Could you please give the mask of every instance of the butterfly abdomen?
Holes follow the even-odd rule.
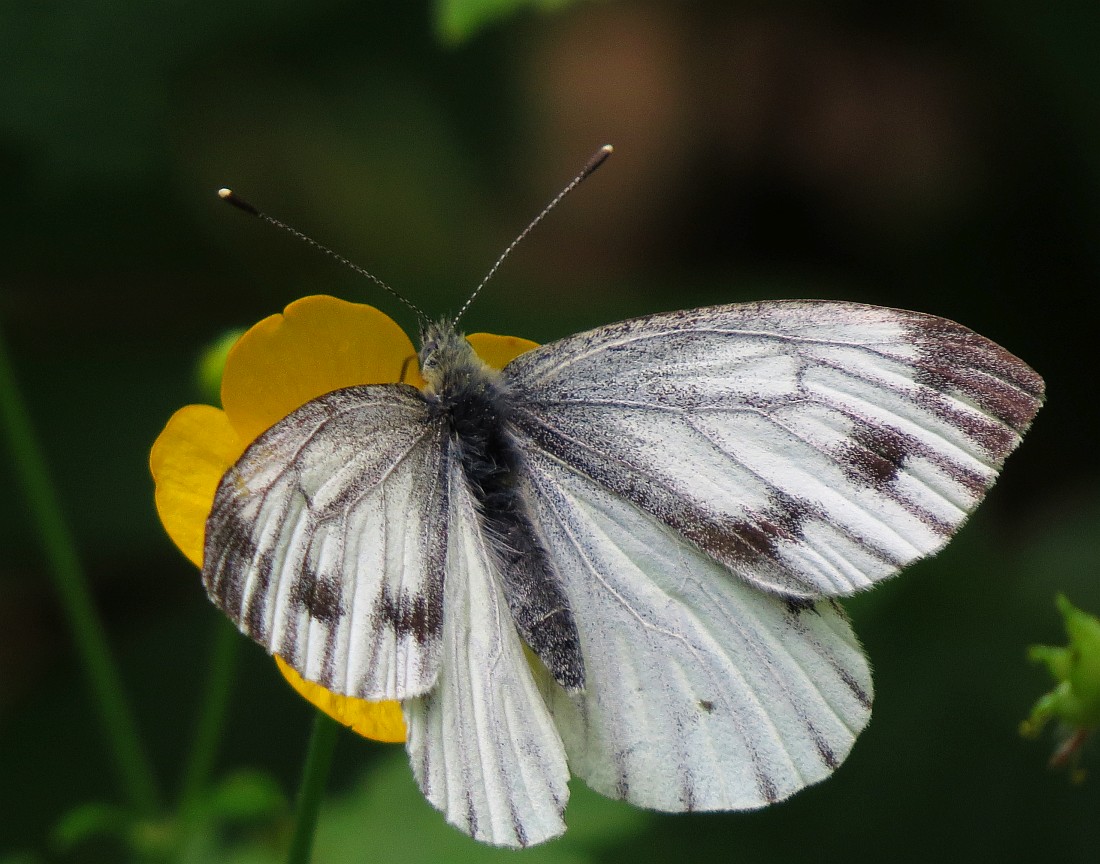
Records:
[[[502,587],[517,631],[562,686],[575,691],[584,687],[584,670],[575,623],[564,590],[518,490],[521,462],[509,428],[509,393],[497,373],[479,360],[464,339],[453,331],[438,329],[426,335],[422,361],[423,374],[434,394],[433,409],[449,427],[454,452],[477,505],[481,529],[496,560]]]

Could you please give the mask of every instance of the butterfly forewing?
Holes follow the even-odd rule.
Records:
[[[426,692],[436,681],[439,661],[447,529],[445,471],[450,450],[440,422],[430,420],[426,401],[416,389],[402,385],[349,387],[311,401],[261,435],[221,480],[207,525],[203,578],[209,593],[246,634],[285,659],[305,677],[339,693],[371,699],[402,699]]]
[[[780,799],[828,775],[846,755],[870,714],[871,682],[868,665],[843,615],[828,602],[795,604],[731,578],[723,567],[663,523],[545,453],[529,452],[528,494],[576,614],[587,671],[586,691],[571,695],[545,676],[545,694],[566,746],[572,771],[601,793],[651,808],[672,811],[756,808]]]
[[[474,838],[498,845],[523,846],[541,842],[565,831],[562,815],[568,796],[568,772],[562,742],[530,672],[523,647],[509,613],[492,552],[465,479],[457,465],[450,476],[450,503],[442,650],[438,685],[430,694],[404,703],[411,763],[424,795],[455,825]]]
[[[570,337],[516,358],[504,371],[515,398],[513,421],[522,438],[669,525],[749,583],[793,596],[830,596],[850,594],[941,548],[986,493],[1042,402],[1043,382],[1029,367],[998,346],[959,325],[933,316],[847,303],[781,301],[708,308],[635,319]]]

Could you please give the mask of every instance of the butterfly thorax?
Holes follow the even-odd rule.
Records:
[[[509,398],[500,374],[477,356],[467,340],[447,322],[426,328],[420,353],[421,373],[428,385],[426,392],[436,414],[446,425],[467,479],[484,513],[521,506],[514,499],[516,463],[516,453],[507,430]]]
[[[496,561],[502,588],[518,631],[560,684],[573,691],[584,687],[584,668],[572,613],[558,577],[552,566],[544,544],[526,506],[521,481],[522,457],[510,424],[511,396],[504,376],[479,358],[465,338],[448,323],[428,326],[423,332],[420,363],[432,416],[446,425],[452,456],[457,459],[476,504],[484,534]]]

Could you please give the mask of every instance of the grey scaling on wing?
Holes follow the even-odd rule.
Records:
[[[333,392],[307,403],[261,435],[221,480],[207,525],[203,574],[208,593],[247,635],[282,657],[304,677],[338,693],[368,699],[404,699],[424,693],[434,685],[439,666],[448,507],[444,479],[450,452],[441,422],[431,422],[425,397],[409,385],[355,386]]]
[[[1044,382],[1032,369],[998,345],[951,321],[923,314],[848,303],[781,300],[654,315],[606,326],[540,347],[515,359],[502,374],[515,395],[513,421],[524,450],[547,453],[667,524],[748,583],[792,597],[849,595],[940,549],[982,499],[1042,403]]]

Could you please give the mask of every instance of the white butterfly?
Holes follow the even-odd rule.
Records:
[[[402,384],[348,387],[309,402],[258,437],[220,483],[207,527],[204,580],[211,596],[242,630],[309,679],[347,696],[402,701],[412,768],[425,795],[454,825],[479,840],[508,847],[535,844],[562,833],[570,771],[605,795],[664,811],[753,809],[780,800],[833,772],[869,718],[872,688],[868,663],[836,602],[939,550],[985,495],[1043,401],[1043,381],[1024,362],[959,324],[927,315],[845,302],[758,302],[655,315],[606,326],[537,348],[497,372],[484,365],[449,324],[428,329],[419,355],[427,391]]]

